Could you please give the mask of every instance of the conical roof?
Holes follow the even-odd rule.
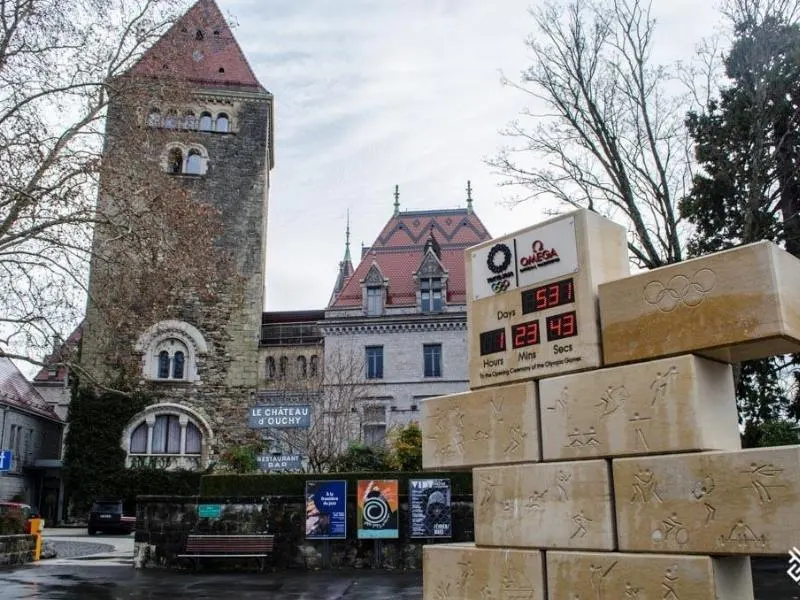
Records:
[[[198,0],[140,59],[128,72],[136,76],[159,77],[172,77],[214,87],[248,88],[260,91],[265,91],[257,79],[219,8],[214,0]]]

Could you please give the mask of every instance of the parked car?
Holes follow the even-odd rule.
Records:
[[[93,503],[90,511],[88,525],[88,535],[94,535],[98,532],[108,533],[109,532],[129,534],[135,529],[135,517],[129,516],[125,516],[123,512],[123,504],[122,500],[114,499],[97,499]]]

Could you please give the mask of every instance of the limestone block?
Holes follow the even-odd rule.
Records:
[[[467,543],[426,545],[423,549],[423,600],[474,600],[485,598],[496,600],[545,600],[543,565],[544,560],[543,553],[537,550],[515,550],[480,548]]]
[[[597,284],[629,275],[626,235],[624,228],[589,211],[579,210],[470,248],[466,250],[467,306],[469,346],[469,376],[471,389],[596,368],[601,364],[600,338],[596,298]]]
[[[478,546],[524,547],[566,549],[612,550],[615,545],[609,462],[605,460],[588,460],[574,462],[552,463],[535,463],[473,469],[475,540]]]
[[[642,551],[717,554],[784,555],[800,542],[800,514],[797,509],[800,498],[800,445],[725,452],[714,452],[618,459],[612,460],[619,549],[625,551]]]
[[[540,460],[538,425],[538,404],[536,396],[536,385],[532,382],[496,387],[427,399],[422,402],[423,469],[456,468],[514,462],[534,462]]]
[[[687,353],[695,353],[727,362],[736,362],[800,351],[800,261],[770,242],[763,241],[653,270],[599,285],[599,297],[604,363],[610,365]]]
[[[645,555],[618,553],[600,553],[547,551],[546,556],[548,600],[572,600],[585,598],[595,600],[753,600],[753,584],[749,559],[741,557],[712,558],[707,556]]]
[[[731,366],[691,355],[677,357],[545,379],[539,382],[540,409],[544,460],[570,460],[575,458],[665,453],[698,450],[736,450],[741,448]]]

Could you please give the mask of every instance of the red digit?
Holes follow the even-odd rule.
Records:
[[[563,316],[564,333],[564,337],[569,337],[575,335],[575,315],[572,313],[568,313]]]
[[[500,334],[500,349],[504,351],[506,347],[505,342],[505,333],[503,330]]]
[[[549,325],[551,332],[553,332],[555,337],[560,337],[562,329],[562,321],[561,317],[554,317],[550,320]]]
[[[559,306],[559,295],[560,287],[557,283],[553,285],[549,286],[549,296],[548,300],[549,302],[549,306]]]
[[[513,347],[517,348],[525,345],[525,329],[524,325],[520,326],[514,326],[514,338]]]
[[[535,295],[536,301],[536,309],[543,309],[547,307],[547,301],[546,288],[538,288]]]
[[[538,320],[529,324],[527,328],[527,333],[528,345],[534,345],[539,343]]]

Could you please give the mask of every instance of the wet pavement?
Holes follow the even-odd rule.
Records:
[[[44,536],[56,546],[60,557],[22,566],[0,569],[0,600],[264,600],[422,600],[422,572],[392,572],[367,570],[285,571],[274,573],[226,573],[178,571],[155,569],[136,570],[132,567],[133,536],[106,536],[88,537],[83,532],[64,530],[51,530]],[[786,572],[788,564],[786,558],[753,559],[755,591],[754,600],[800,600],[800,586],[790,579]]]

